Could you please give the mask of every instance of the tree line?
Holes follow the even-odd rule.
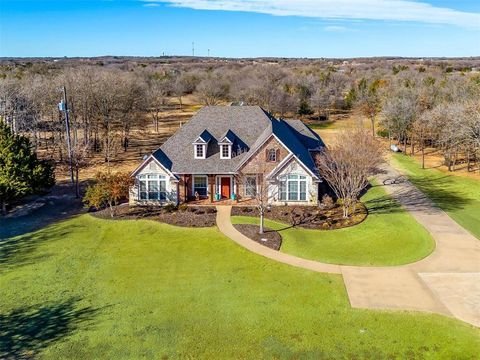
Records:
[[[479,158],[479,101],[480,77],[473,66],[466,68],[456,68],[433,62],[410,63],[381,60],[363,63],[347,62],[306,62],[288,61],[272,63],[218,63],[214,66],[199,62],[152,66],[141,64],[112,67],[91,64],[59,67],[37,66],[3,66],[0,72],[0,115],[15,131],[28,135],[35,149],[41,149],[57,162],[64,162],[68,157],[65,138],[64,115],[57,108],[63,86],[67,87],[72,143],[72,160],[77,173],[94,154],[101,154],[107,164],[116,159],[118,153],[129,148],[132,130],[145,128],[150,124],[158,132],[163,113],[173,98],[181,109],[185,96],[192,95],[203,105],[214,105],[235,102],[261,106],[279,117],[303,117],[325,120],[334,112],[357,111],[369,119],[373,135],[382,135],[400,143],[404,151],[425,153],[426,148],[433,147],[441,150],[447,166],[453,171],[459,162],[468,162],[468,167],[473,169]]]

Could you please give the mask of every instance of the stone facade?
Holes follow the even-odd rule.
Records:
[[[150,161],[146,162],[137,174],[135,178],[135,182],[133,186],[129,189],[129,202],[131,205],[135,204],[150,205],[155,204],[153,205],[172,203],[176,204],[178,201],[178,182],[174,179],[171,178],[170,174],[157,164],[155,160],[151,159]],[[141,200],[139,194],[139,180],[142,175],[148,176],[149,175],[160,175],[165,177],[166,181],[166,200]]]
[[[272,135],[242,166],[239,171],[244,174],[255,174],[260,172],[269,173],[275,169],[283,159],[289,155],[289,151]],[[271,149],[275,150],[277,154],[277,158],[275,162],[271,162],[267,161],[267,150]]]

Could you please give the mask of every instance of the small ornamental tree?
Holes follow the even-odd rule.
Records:
[[[116,173],[101,173],[101,172],[96,175],[96,183],[86,188],[86,193],[83,200],[86,205],[93,206],[98,209],[105,207],[109,208],[111,217],[113,218],[115,214],[115,207],[123,200],[128,199],[129,189],[133,182],[133,180],[130,174],[122,172]]]
[[[258,210],[260,218],[259,230],[259,234],[264,234],[264,222],[265,214],[270,204],[274,197],[274,185],[266,178],[269,171],[265,162],[261,157],[254,157],[249,164],[249,173],[243,173],[241,170],[236,176],[236,180],[238,184],[246,184],[246,179],[253,176],[256,177],[256,185],[254,195],[252,196],[256,201],[256,207]]]
[[[0,206],[2,214],[6,216],[7,206],[10,202],[26,195],[31,194],[50,187],[54,185],[54,167],[50,162],[39,160],[34,152],[32,152],[31,145],[29,139],[23,136],[14,134],[8,125],[0,122]]]
[[[359,129],[344,132],[339,135],[332,147],[321,152],[317,153],[315,160],[319,173],[324,178],[341,201],[343,209],[343,217],[346,218],[351,214],[352,208],[355,212],[355,207],[361,192],[369,183],[369,177],[375,174],[378,170],[383,161],[383,155],[381,144],[372,137],[366,130]]]

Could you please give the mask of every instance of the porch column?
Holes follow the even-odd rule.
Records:
[[[239,185],[235,176],[232,177],[233,187],[233,192],[235,195],[235,203],[237,203],[238,205],[239,199]]]
[[[213,175],[208,175],[208,181],[210,192],[209,190],[209,195],[210,203],[213,203],[214,199],[215,189],[215,176]]]
[[[191,188],[190,179],[191,175],[185,175],[184,179],[183,177],[184,184],[183,188],[185,193],[185,202],[188,202],[190,195],[190,186]]]

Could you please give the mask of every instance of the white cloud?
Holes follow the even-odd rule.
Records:
[[[145,7],[158,7],[159,5],[157,3],[153,2],[148,2],[143,5]]]
[[[329,32],[344,32],[348,30],[346,27],[342,26],[334,25],[330,25],[332,26],[328,26],[324,27],[324,31],[325,30]]]
[[[297,16],[326,19],[358,19],[404,21],[413,21],[425,23],[446,24],[474,28],[480,28],[480,14],[460,11],[448,8],[434,6],[425,2],[419,2],[411,0],[290,0],[141,0],[150,3],[160,2],[168,3],[174,6],[203,10],[240,11],[262,13],[279,16]]]

